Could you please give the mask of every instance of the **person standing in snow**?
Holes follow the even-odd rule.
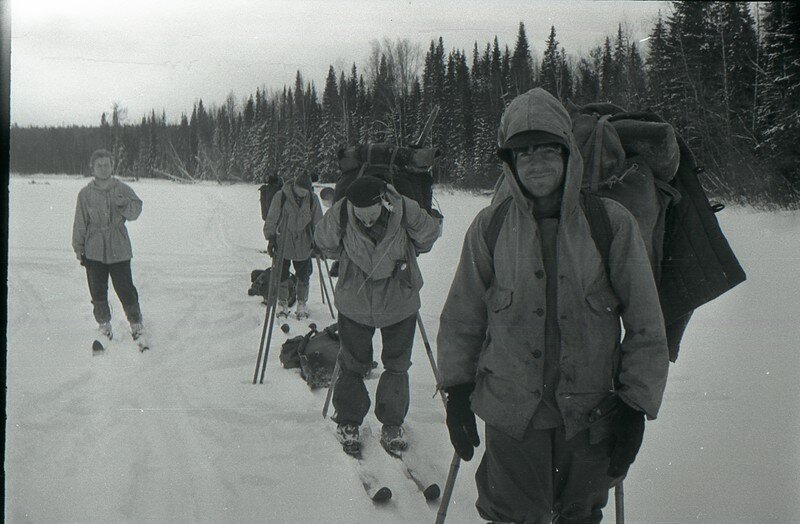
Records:
[[[337,434],[346,452],[357,456],[360,451],[359,429],[370,407],[370,399],[363,379],[372,366],[372,338],[376,329],[380,329],[383,343],[381,357],[384,369],[379,379],[375,402],[375,415],[382,424],[381,443],[389,452],[400,452],[408,447],[402,427],[409,406],[409,368],[423,282],[416,256],[429,251],[440,234],[440,223],[421,208],[414,200],[401,195],[390,185],[376,177],[364,176],[355,180],[348,188],[345,197],[334,204],[325,215],[316,230],[315,240],[323,255],[341,262],[334,294],[341,347],[338,363],[341,370],[334,386],[332,402],[336,412]]]
[[[501,119],[498,142],[504,178],[494,203],[477,214],[466,235],[458,267],[441,316],[438,337],[438,364],[443,388],[447,393],[447,425],[454,448],[462,459],[470,460],[479,441],[475,413],[485,421],[485,452],[476,474],[478,497],[476,506],[481,517],[494,521],[579,523],[600,522],[610,487],[625,476],[641,445],[646,417],[656,418],[667,378],[668,354],[658,294],[643,241],[633,216],[621,205],[609,199],[600,200],[610,220],[612,235],[608,275],[581,205],[582,160],[571,130],[570,117],[559,101],[539,87],[513,99]],[[492,247],[486,237],[493,215],[507,198],[512,198]],[[620,317],[626,334],[620,343]]]
[[[144,334],[144,329],[138,293],[132,278],[131,267],[132,249],[125,222],[137,220],[142,210],[142,202],[130,187],[113,176],[114,168],[112,154],[103,148],[92,153],[89,165],[94,179],[79,192],[73,224],[72,245],[80,264],[85,266],[94,315],[102,334],[110,340],[113,336],[111,321],[111,313],[108,301],[108,280],[110,275],[115,291],[121,302],[135,340],[139,341]]]
[[[297,280],[297,302],[296,315],[297,319],[305,319],[309,316],[307,304],[308,299],[310,279],[313,269],[311,258],[315,253],[314,238],[315,225],[322,219],[321,203],[312,189],[311,178],[306,174],[302,174],[284,184],[280,191],[273,196],[264,227],[264,234],[268,242],[268,254],[272,257],[281,251],[279,246],[283,243],[283,259],[281,271],[281,279],[278,292],[278,318],[287,318],[289,314],[289,267],[293,264]]]

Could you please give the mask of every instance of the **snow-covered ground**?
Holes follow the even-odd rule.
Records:
[[[130,183],[145,203],[141,218],[128,225],[134,248],[133,271],[153,349],[141,355],[127,335],[121,305],[111,291],[116,340],[104,356],[93,357],[90,347],[95,332],[85,275],[69,246],[76,194],[89,179],[63,176],[12,177],[10,183],[7,408],[5,474],[6,522],[433,522],[436,512],[389,456],[375,456],[394,495],[390,504],[376,508],[365,496],[355,472],[333,438],[331,421],[320,417],[325,390],[311,392],[295,370],[283,370],[277,358],[285,334],[275,331],[264,385],[251,385],[265,309],[258,298],[246,296],[250,270],[266,265],[256,186],[182,185],[155,180]],[[748,281],[697,312],[688,330],[678,362],[673,366],[659,420],[648,423],[645,444],[624,486],[627,522],[800,522],[800,236],[800,215],[728,208],[717,216],[748,274]],[[440,191],[436,196],[446,217],[444,236],[421,262],[425,277],[422,317],[432,342],[466,227],[488,198]],[[412,404],[407,423],[415,441],[445,477],[451,456],[441,401],[433,396],[435,382],[419,336],[411,368]],[[477,460],[462,464],[447,521],[476,523],[474,476]],[[312,279],[312,319],[322,326],[331,320],[326,306],[321,304],[316,272]],[[614,504],[610,501],[605,520],[613,522]],[[368,420],[376,432],[378,423],[370,413]],[[366,382],[373,393],[378,382]]]

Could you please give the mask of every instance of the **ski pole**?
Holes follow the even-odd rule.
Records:
[[[273,310],[272,299],[273,288],[271,286],[268,296],[266,312],[258,350],[257,359],[253,380],[252,384],[256,384],[264,348],[264,341],[266,336],[266,332],[269,319]],[[272,275],[270,275],[270,280],[272,280]],[[273,259],[273,268],[274,266],[274,257]]]
[[[436,524],[444,524],[449,504],[454,487],[455,482],[460,465],[460,458],[457,453],[454,453],[451,463],[441,502],[437,513]]]
[[[336,380],[338,379],[338,375],[340,371],[339,360],[337,354],[337,358],[334,369],[332,373],[330,383],[323,408],[322,415],[326,419]]]
[[[262,356],[264,352],[264,345],[267,329],[270,319],[274,316],[276,304],[274,294],[277,293],[277,285],[275,281],[275,273],[277,268],[276,257],[273,255],[269,283],[269,290],[266,302],[267,306],[265,314],[264,324],[262,330],[254,375],[252,384],[256,384],[261,363]]]
[[[327,298],[327,303],[331,314],[333,319],[335,320],[336,316],[333,310],[332,302],[326,285],[323,278],[321,266],[320,258],[318,255],[316,258],[319,272],[320,276],[320,280],[322,287],[323,296]],[[325,302],[324,298],[322,302]]]
[[[436,524],[442,524],[444,523],[460,465],[460,457],[454,451],[444,490],[437,515]],[[432,351],[420,314],[417,312],[417,322],[426,350],[437,385],[441,384],[441,380],[435,360]],[[446,400],[442,390],[438,390],[441,399],[446,411]]]
[[[332,278],[330,274],[330,268],[328,264],[327,258],[323,260],[323,261],[326,268],[327,275],[328,277],[328,281],[330,286],[331,292],[332,294],[334,291],[334,285],[332,281]]]
[[[278,256],[276,260],[278,264],[277,268],[273,267],[271,278],[274,277],[274,290],[271,301],[272,309],[267,336],[266,344],[264,347],[264,357],[262,362],[261,373],[259,383],[263,383],[272,335],[276,313],[278,287],[281,281],[284,258],[285,246],[285,235],[287,227],[285,219],[282,224],[281,239],[281,244],[278,250]]]
[[[615,510],[616,516],[615,520],[616,524],[624,524],[624,495],[623,484],[621,481],[615,488]]]

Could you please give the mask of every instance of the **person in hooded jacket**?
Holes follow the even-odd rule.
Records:
[[[453,446],[461,458],[469,461],[480,441],[474,415],[485,420],[485,452],[476,473],[478,513],[488,520],[541,523],[600,522],[610,487],[623,478],[641,446],[645,417],[655,419],[660,406],[668,372],[668,355],[659,298],[643,241],[634,218],[621,204],[602,198],[613,232],[607,269],[594,241],[581,202],[582,161],[567,112],[557,99],[539,87],[515,98],[502,116],[498,138],[504,178],[493,204],[478,213],[466,234],[459,264],[441,315],[437,343],[441,386],[447,393],[447,424]],[[486,232],[495,212],[506,198],[512,198],[492,251]],[[626,331],[621,342],[620,317]]]
[[[137,220],[142,210],[142,202],[130,187],[113,176],[114,167],[112,154],[103,148],[93,152],[89,163],[94,179],[78,193],[72,233],[72,245],[78,259],[85,268],[95,318],[103,335],[110,340],[113,336],[110,307],[108,301],[108,280],[110,276],[116,293],[121,302],[135,340],[145,335],[138,292],[133,282],[131,270],[132,248],[125,222]]]
[[[275,194],[272,200],[264,227],[264,234],[268,242],[268,254],[273,258],[282,246],[283,259],[278,296],[278,303],[277,317],[282,318],[289,317],[289,274],[290,264],[294,266],[297,283],[297,297],[296,318],[301,319],[308,318],[309,314],[307,305],[310,280],[313,270],[312,257],[315,253],[314,236],[315,225],[322,219],[321,205],[318,196],[313,192],[311,178],[306,174],[302,174],[294,179],[284,184],[279,192]]]
[[[376,329],[380,329],[383,343],[381,357],[384,370],[380,377],[375,398],[375,415],[382,424],[381,443],[390,453],[402,452],[408,445],[402,426],[409,407],[409,368],[423,281],[416,256],[429,251],[440,234],[441,225],[413,200],[398,193],[393,186],[376,177],[362,175],[347,188],[346,196],[335,203],[324,216],[315,233],[316,243],[324,255],[341,262],[334,294],[341,348],[338,361],[340,372],[334,386],[332,402],[336,412],[337,434],[346,452],[357,456],[360,451],[359,429],[370,407],[370,400],[363,378],[372,367],[372,339]]]

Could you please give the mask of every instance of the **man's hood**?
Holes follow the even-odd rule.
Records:
[[[546,132],[561,138],[566,145],[569,152],[566,169],[561,207],[561,217],[568,216],[575,208],[578,202],[582,178],[583,162],[572,132],[572,123],[568,113],[561,103],[547,91],[541,88],[535,88],[513,99],[503,114],[498,132],[498,154],[504,161],[503,173],[505,184],[510,190],[518,206],[522,209],[528,209],[532,214],[533,202],[524,196],[518,179],[513,169],[509,150],[505,146],[510,138],[520,133],[535,131]]]

